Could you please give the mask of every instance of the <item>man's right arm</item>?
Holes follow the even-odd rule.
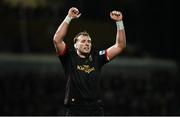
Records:
[[[72,19],[77,18],[81,15],[78,10],[77,8],[73,7],[69,9],[68,14],[64,20],[58,28],[54,36],[53,41],[56,51],[56,53],[60,54],[64,51],[65,47],[65,44],[63,40],[67,32],[69,24]]]

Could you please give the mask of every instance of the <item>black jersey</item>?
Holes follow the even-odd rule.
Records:
[[[59,54],[59,56],[58,56],[61,62],[65,72],[65,78],[67,78],[66,90],[65,94],[65,98],[64,103],[66,106],[71,105],[89,105],[98,104],[95,102],[99,101],[100,97],[100,72],[103,65],[108,62],[107,57],[106,50],[96,51],[98,52],[93,52],[86,58],[80,58],[75,51],[73,51],[69,50],[67,46],[66,47],[63,53]]]

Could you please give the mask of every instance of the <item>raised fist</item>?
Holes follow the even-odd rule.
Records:
[[[71,8],[70,8],[68,12],[68,16],[70,16],[72,18],[79,18],[81,14],[80,12],[79,14],[79,10],[77,8],[73,7]]]
[[[123,17],[121,12],[119,11],[115,11],[115,10],[111,12],[110,13],[111,20],[112,19],[116,21],[118,21],[122,20],[122,16]]]

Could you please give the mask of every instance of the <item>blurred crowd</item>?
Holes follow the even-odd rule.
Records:
[[[178,93],[180,84],[180,82],[176,74],[172,74],[171,72],[163,71],[159,70],[143,76],[144,77],[136,75],[132,76],[125,75],[120,73],[116,75],[110,74],[102,74],[102,80],[101,85],[104,104],[105,115],[180,115],[179,98],[180,98]],[[2,73],[1,71],[0,78],[0,115],[44,115],[64,115],[65,109],[63,106],[64,92],[65,90],[66,80],[62,74],[58,73],[51,74],[46,71],[42,72],[34,72],[30,71],[28,72],[22,72]]]

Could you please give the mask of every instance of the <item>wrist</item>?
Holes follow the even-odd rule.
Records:
[[[123,21],[121,19],[120,21],[116,21],[117,30],[123,30],[124,28]]]
[[[65,19],[64,18],[64,23],[65,21],[68,25],[71,21],[72,19],[73,18],[67,15]]]

